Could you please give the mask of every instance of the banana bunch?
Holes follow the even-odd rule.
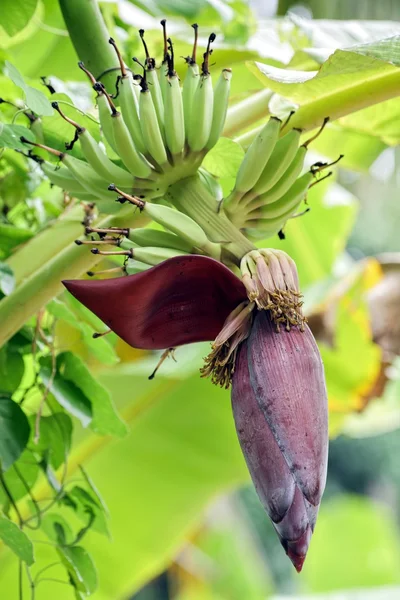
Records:
[[[76,240],[76,245],[88,245],[93,246],[92,253],[119,260],[122,256],[124,261],[122,266],[95,272],[88,272],[90,276],[121,271],[127,274],[136,273],[147,269],[173,257],[192,254],[203,254],[219,260],[221,256],[221,245],[210,241],[201,227],[190,217],[170,207],[145,201],[124,192],[112,183],[109,187],[110,192],[119,194],[117,201],[121,203],[129,202],[164,229],[138,228],[133,229],[121,228],[105,228],[85,227],[86,236],[91,235],[91,239]],[[110,247],[117,247],[121,250],[102,250],[103,246]]]
[[[281,231],[288,219],[293,217],[306,197],[309,189],[324,178],[331,176],[331,171],[323,177],[317,178],[320,172],[338,162],[342,157],[332,163],[316,163],[309,171],[302,175],[305,159],[309,144],[322,132],[329,119],[325,119],[319,131],[312,137],[300,145],[302,130],[293,128],[281,137],[282,128],[288,124],[288,120],[283,126],[279,118],[271,117],[252,142],[247,151],[237,174],[234,190],[224,202],[225,211],[232,222],[251,236],[270,237]]]
[[[71,142],[66,144],[66,152],[61,152],[43,145],[24,140],[28,144],[44,149],[59,159],[58,166],[51,162],[34,156],[51,182],[81,200],[94,200],[101,212],[115,212],[117,207],[107,186],[114,184],[123,191],[146,200],[152,200],[163,197],[170,185],[197,172],[205,155],[217,142],[222,132],[226,117],[232,72],[228,69],[224,69],[214,88],[209,70],[209,60],[215,35],[211,33],[200,67],[196,61],[198,26],[193,25],[195,35],[192,55],[186,58],[187,72],[182,88],[175,67],[174,49],[171,39],[167,37],[166,22],[162,21],[164,40],[164,53],[162,65],[157,69],[155,58],[150,57],[144,37],[144,30],[139,31],[145,54],[145,60],[132,59],[142,72],[135,74],[125,65],[115,40],[108,40],[115,50],[119,63],[119,72],[116,84],[117,93],[113,96],[80,62],[79,67],[85,72],[97,94],[96,101],[101,131],[101,144],[79,123],[69,118],[57,102],[51,103],[58,114],[76,130]],[[75,143],[79,144],[84,161],[68,153]]]

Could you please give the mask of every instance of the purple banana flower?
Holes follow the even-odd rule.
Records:
[[[228,387],[232,381],[232,406],[237,431],[242,450],[259,497],[272,521],[284,548],[297,571],[301,570],[309,545],[326,479],[327,455],[327,403],[322,362],[315,341],[301,314],[297,275],[293,261],[285,254],[274,251],[251,252],[242,268],[243,282],[221,263],[205,256],[175,257],[142,273],[114,279],[92,281],[63,281],[66,288],[125,341],[136,348],[151,349],[165,349],[199,341],[214,340],[211,353],[201,371],[203,376],[211,375],[213,382]]]

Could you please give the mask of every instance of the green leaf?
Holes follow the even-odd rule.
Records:
[[[35,141],[35,136],[31,130],[25,127],[20,125],[10,124],[4,124],[0,132],[0,147],[13,149],[15,150],[17,149],[26,151],[27,147],[20,139],[23,136],[31,141]]]
[[[23,357],[17,350],[11,349],[7,346],[3,346],[0,350],[0,392],[7,392],[12,395],[17,389],[22,379],[25,368]]]
[[[15,280],[13,270],[5,263],[0,262],[0,291],[5,295],[9,295],[13,290],[15,286]]]
[[[0,25],[6,32],[9,36],[13,36],[26,27],[36,10],[38,0],[2,0],[1,4],[0,19]]]
[[[5,517],[0,515],[0,538],[22,561],[26,562],[28,566],[31,566],[34,562],[33,546],[31,541],[25,533],[19,529],[17,525]]]
[[[93,494],[79,486],[74,486],[63,498],[62,502],[66,505],[73,509],[78,518],[86,525],[91,515],[93,514],[94,518],[91,529],[109,537],[110,535],[105,513],[103,507]]]
[[[69,352],[59,355],[60,366],[60,370],[65,379],[74,383],[91,402],[93,418],[90,425],[93,430],[103,435],[111,435],[124,436],[127,431],[126,426],[120,418],[114,406],[109,393],[92,375],[82,360],[77,356]]]
[[[5,471],[19,458],[28,443],[30,432],[30,427],[27,417],[18,404],[6,397],[0,397],[0,467]]]
[[[37,480],[39,473],[39,466],[32,452],[25,450],[20,457],[8,470],[3,476],[8,488],[12,495],[15,501],[25,497],[28,493],[26,486],[31,489]],[[0,484],[0,502],[3,503],[6,501],[7,497]],[[20,476],[22,476],[23,482]]]
[[[76,546],[68,547],[64,546],[64,547],[56,549],[71,578],[73,584],[76,589],[86,595],[92,594],[97,589],[97,573],[92,559],[89,553],[81,546]]]
[[[56,469],[64,463],[71,447],[72,427],[72,421],[68,415],[60,412],[49,416],[41,417],[39,430],[40,436],[37,444],[33,444],[33,450],[43,453],[48,452],[50,464]],[[36,416],[34,416],[32,421],[36,421]]]
[[[91,403],[81,390],[71,381],[67,381],[57,372],[52,378],[52,369],[43,361],[41,361],[40,376],[46,386],[48,386],[58,403],[69,413],[79,419],[84,428],[88,426],[92,419],[92,410]]]
[[[42,518],[41,524],[41,528],[46,534],[50,540],[58,544],[64,543],[65,544],[69,544],[73,542],[74,536],[71,528],[68,522],[62,515],[54,513],[46,513]],[[60,537],[63,537],[63,543],[60,538]],[[63,532],[61,535],[61,531]]]
[[[40,91],[27,84],[17,68],[8,61],[5,61],[7,73],[13,83],[22,89],[25,93],[27,106],[35,113],[40,116],[51,116],[55,113],[50,102],[44,94]]]
[[[222,178],[235,177],[237,173],[244,156],[244,151],[240,145],[229,138],[221,137],[212,150],[207,154],[203,162],[203,166],[205,169],[216,177]]]
[[[269,88],[299,105],[299,109],[291,119],[290,126],[305,129],[313,129],[319,126],[327,115],[334,120],[367,107],[398,96],[400,88],[400,71],[397,65],[400,45],[400,35],[370,45],[342,50],[336,50],[321,67],[319,71],[300,71],[281,69],[257,62],[248,64],[251,71]],[[390,61],[382,58],[389,52],[390,47],[392,54]],[[395,99],[396,108],[399,104],[399,100]],[[379,135],[379,131],[373,131],[374,135]]]

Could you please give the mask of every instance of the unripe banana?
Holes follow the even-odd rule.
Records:
[[[185,132],[184,115],[181,89],[177,75],[173,75],[167,79],[167,86],[165,92],[165,135],[167,145],[172,155],[177,155],[182,153],[185,142]]]
[[[268,161],[274,156],[276,146],[279,144],[278,139],[281,125],[281,121],[275,117],[271,117],[267,123],[253,141],[249,147],[240,166],[236,179],[234,192],[237,192],[242,195],[253,189],[265,169],[268,168]]]
[[[164,140],[164,106],[163,97],[157,73],[155,68],[151,68],[146,70],[146,77],[150,92],[153,102],[161,134]]]
[[[98,95],[96,100],[98,109],[100,123],[103,134],[106,140],[113,150],[118,153],[115,145],[113,133],[113,127],[112,123],[111,110],[106,97],[103,93],[99,91],[97,87]]]
[[[131,249],[133,258],[143,263],[154,266],[164,261],[174,257],[189,254],[180,250],[168,248],[154,247],[136,247]]]
[[[168,161],[164,144],[160,130],[154,105],[149,89],[142,89],[139,102],[140,118],[141,128],[143,137],[147,150],[159,166],[165,165]]]
[[[266,205],[261,211],[261,216],[263,220],[268,219],[273,219],[284,216],[290,211],[294,211],[301,202],[306,197],[308,189],[313,180],[314,176],[312,172],[308,172],[295,181],[287,192],[277,201]]]
[[[221,252],[220,245],[209,241],[204,231],[193,219],[177,210],[161,205],[152,204],[148,202],[143,205],[144,212],[156,222],[160,224],[171,232],[177,235],[192,246],[200,249],[211,256],[218,258]]]
[[[190,149],[194,152],[199,152],[205,148],[210,136],[213,119],[213,115],[214,95],[211,76],[208,74],[201,75],[199,83],[194,93],[188,130],[188,142]]]
[[[75,178],[82,186],[86,191],[91,193],[101,199],[111,199],[116,197],[108,190],[108,182],[96,173],[92,168],[92,167],[85,162],[67,154],[63,154],[61,157],[62,162],[70,171]]]
[[[231,69],[224,69],[221,74],[214,89],[214,101],[213,116],[210,136],[206,145],[207,150],[212,148],[218,141],[222,133],[226,118],[230,91],[230,86],[232,75]]]
[[[109,38],[109,42],[113,47],[116,53],[119,62],[121,73],[119,78],[118,95],[120,107],[124,121],[131,136],[134,144],[138,152],[144,154],[146,149],[143,141],[139,119],[139,85],[134,83],[132,75],[127,69],[116,43],[113,38]]]
[[[259,179],[253,188],[254,195],[260,195],[271,189],[279,180],[284,174],[296,155],[298,149],[301,131],[297,129],[291,129],[286,135],[279,139]]]
[[[129,171],[136,177],[141,178],[148,178],[152,173],[151,167],[141,154],[138,153],[122,116],[117,110],[112,115],[113,134],[116,148],[118,154]]]
[[[307,148],[304,146],[300,146],[297,151],[295,157],[281,178],[271,189],[260,196],[257,196],[249,205],[249,209],[255,209],[275,202],[281,198],[292,186],[300,174],[303,168],[305,156],[307,152]],[[246,202],[246,195],[242,201]]]
[[[129,275],[139,273],[147,270],[152,266],[147,264],[146,264],[137,260],[129,259],[126,263],[124,268],[127,274]]]
[[[67,167],[58,167],[52,163],[45,161],[40,164],[42,170],[48,178],[50,182],[64,190],[68,191],[72,194],[75,194],[87,191],[77,180]]]
[[[195,92],[200,80],[199,70],[199,66],[195,63],[190,63],[189,61],[185,79],[183,85],[182,93],[182,97],[184,112],[185,130],[185,134],[187,140],[188,137],[189,125],[191,117],[193,99]]]
[[[85,129],[80,129],[78,132],[78,136],[81,146],[82,151],[87,161],[98,174],[109,181],[116,182],[120,187],[131,188],[132,190],[134,180],[133,175],[112,162],[102,150],[89,132]]]
[[[168,248],[175,249],[185,252],[191,252],[193,249],[193,245],[183,240],[173,233],[147,228],[137,228],[129,230],[128,239],[130,240],[139,246],[147,246]]]
[[[146,150],[142,135],[139,117],[139,102],[140,86],[133,82],[131,75],[127,74],[125,77],[121,77],[119,87],[119,95],[118,97],[123,118],[136,148],[140,153],[145,154]]]

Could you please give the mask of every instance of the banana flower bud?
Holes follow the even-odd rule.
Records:
[[[203,376],[211,376],[213,382],[225,387],[232,385],[232,406],[239,441],[258,495],[272,522],[287,554],[297,570],[301,570],[314,528],[326,478],[328,437],[327,430],[327,401],[322,362],[314,339],[301,310],[301,297],[295,263],[284,252],[269,249],[249,252],[241,262],[242,281],[220,262],[204,256],[193,255],[173,257],[144,272],[115,279],[91,281],[64,281],[66,288],[123,339],[134,347],[148,349],[164,349],[199,341],[213,340],[212,349],[201,371]]]

